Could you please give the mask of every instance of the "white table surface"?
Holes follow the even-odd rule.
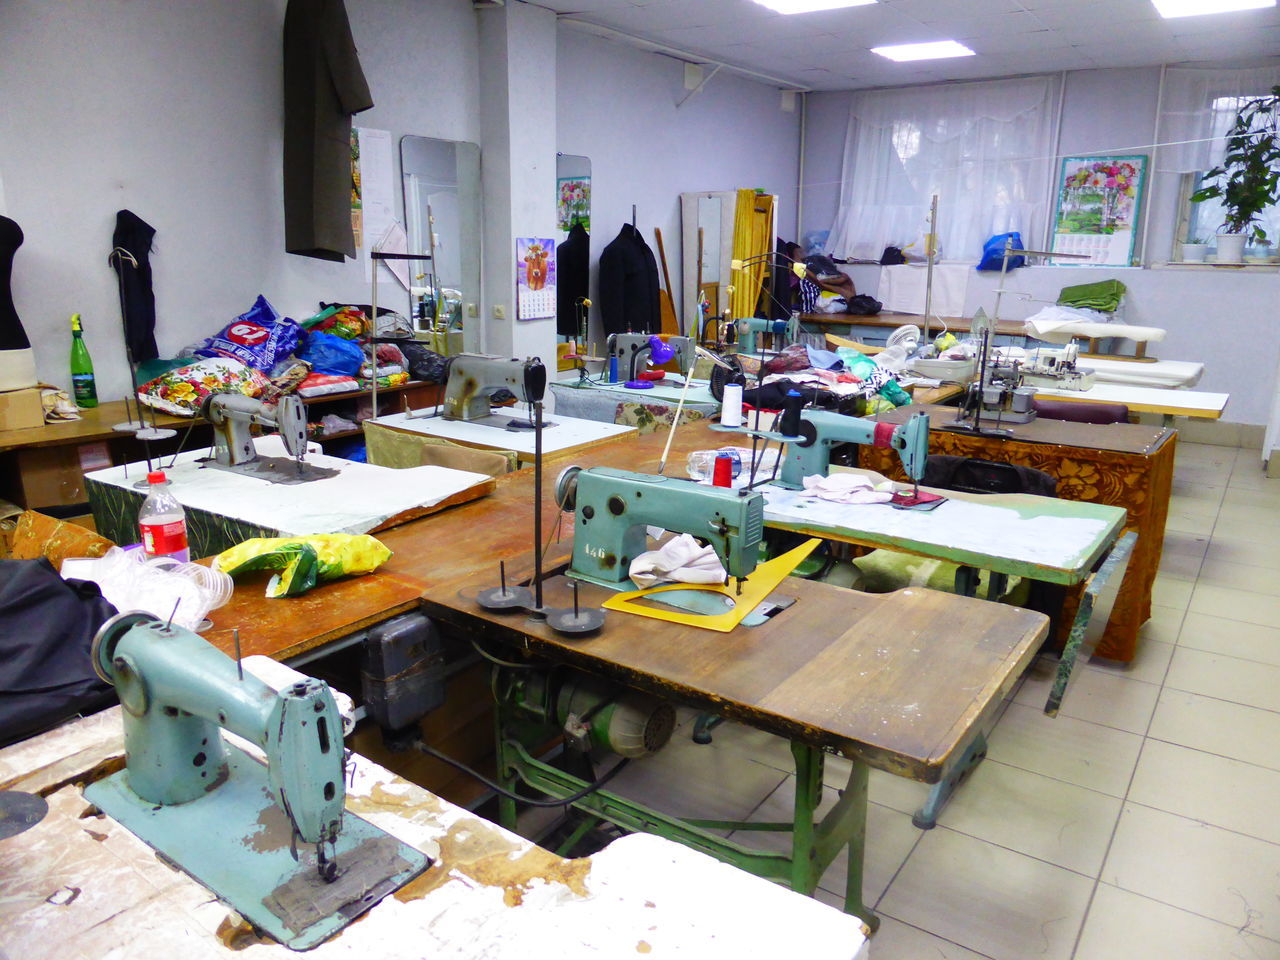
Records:
[[[654,400],[679,401],[683,388],[683,380],[676,374],[669,374],[662,381],[655,381],[653,389],[641,390],[627,388],[623,382],[611,383],[602,383],[591,380],[584,384],[579,382],[578,374],[574,370],[570,375],[562,374],[556,382],[555,386],[595,391],[608,391],[639,402],[649,402]],[[690,383],[685,399],[686,404],[703,403],[718,403],[710,392],[708,380],[693,379]]]
[[[439,416],[407,418],[405,414],[399,413],[366,421],[400,430],[445,439],[476,447],[500,450],[511,450],[531,457],[534,453],[535,439],[533,430],[508,430],[501,427],[464,421],[446,420]],[[635,432],[635,427],[560,416],[553,413],[543,416],[554,425],[543,430],[543,453],[558,453]],[[525,407],[511,410],[512,417],[525,415]],[[503,407],[494,412],[503,416]]]
[[[332,939],[303,954],[255,936],[229,907],[192,878],[159,862],[151,849],[109,817],[81,817],[88,805],[75,781],[107,757],[123,755],[119,707],[0,750],[0,788],[48,792],[49,815],[30,830],[0,842],[0,956],[24,960],[87,960],[145,958],[283,960],[287,958],[382,960],[571,960],[632,957],[720,960],[803,957],[807,960],[866,960],[868,942],[859,919],[662,838],[641,833],[620,839],[591,857],[567,862],[354,754],[347,809],[437,860],[428,876],[436,881],[405,901],[390,895]]]
[[[1135,410],[1173,415],[1218,418],[1222,413],[1229,399],[1229,394],[1169,388],[1147,387],[1123,384],[1096,383],[1090,390],[1078,391],[1037,388],[1037,396],[1071,401],[1125,404]],[[1088,360],[1080,362],[1083,367],[1088,365]]]
[[[206,468],[195,461],[211,456],[208,448],[179,454],[173,467],[163,464],[173,495],[185,506],[271,529],[287,536],[338,533],[357,534],[369,532],[387,520],[403,512],[434,505],[473,486],[490,481],[487,475],[433,466],[393,469],[312,453],[305,460],[311,465],[340,469],[338,476],[292,485],[278,484],[222,469]],[[146,463],[135,463],[88,473],[89,479],[131,490],[135,481],[146,476]],[[277,436],[255,438],[255,447],[261,456],[284,456],[284,449]]]

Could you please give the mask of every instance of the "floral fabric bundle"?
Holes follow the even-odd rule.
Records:
[[[239,393],[251,397],[259,397],[267,384],[267,378],[259,371],[231,358],[215,357],[199,360],[191,364],[169,371],[138,387],[139,402],[176,416],[195,416],[207,396],[216,393]]]

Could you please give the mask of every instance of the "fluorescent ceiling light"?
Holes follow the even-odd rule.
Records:
[[[871,48],[871,52],[898,62],[973,56],[976,52],[953,40],[946,40],[933,42],[884,46]]]
[[[1151,0],[1162,18],[1175,18],[1232,12],[1244,10],[1272,8],[1276,6],[1276,0]]]
[[[796,14],[837,9],[872,4],[878,0],[755,0],[755,2],[782,14]]]

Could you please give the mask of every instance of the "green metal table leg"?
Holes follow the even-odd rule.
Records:
[[[704,714],[697,715],[691,738],[697,744],[704,745],[712,743],[712,730],[723,722],[723,718],[712,714]]]
[[[1090,576],[1083,591],[1078,609],[1058,664],[1055,680],[1043,712],[1052,717],[1057,715],[1080,650],[1088,634],[1094,612],[1100,596],[1112,582],[1119,582],[1118,577],[1122,578],[1137,539],[1137,534],[1130,530],[1120,538],[1096,572]]]
[[[955,573],[955,592],[959,595],[969,597],[976,596],[979,583],[979,571],[971,566],[959,565]]]
[[[921,809],[914,814],[912,819],[913,825],[922,830],[932,829],[936,825],[937,819],[948,800],[968,774],[985,758],[987,750],[987,742],[985,734],[980,732],[970,742],[953,765],[948,770],[939,782],[935,784]]]
[[[1008,590],[1008,578],[1007,574],[991,571],[989,575],[988,583],[985,598],[992,601],[999,601]]]
[[[556,850],[556,854],[562,857],[568,857],[573,848],[600,822],[600,818],[595,816],[584,816],[581,823],[572,831],[570,835]]]
[[[848,848],[844,911],[862,919],[873,933],[878,929],[881,920],[863,903],[865,849],[869,769],[864,763],[854,762],[841,802],[848,800],[850,807],[849,819],[846,825],[849,834],[847,842]]]
[[[818,853],[815,844],[816,833],[814,819],[817,808],[822,799],[824,759],[821,752],[801,743],[792,741],[791,748],[796,769],[796,775],[793,805],[791,873],[791,889],[812,896],[822,873],[816,861]]]

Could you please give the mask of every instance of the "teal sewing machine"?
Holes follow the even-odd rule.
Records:
[[[707,541],[715,549],[729,576],[742,580],[755,570],[763,531],[764,497],[758,493],[743,495],[731,489],[703,486],[686,480],[628,472],[605,467],[584,468],[572,465],[563,471],[557,481],[556,498],[562,509],[575,511],[574,546],[568,576],[616,589],[629,583],[630,562],[646,549],[646,527],[650,525],[674,532],[684,532]]]
[[[123,709],[126,768],[86,787],[85,797],[241,913],[249,921],[292,949],[308,949],[324,940],[431,865],[431,859],[345,810],[345,772],[341,717],[326,683],[306,677],[277,691],[252,675],[245,675],[237,663],[194,634],[134,611],[111,618],[96,635],[91,655],[97,673],[115,686]],[[267,765],[222,738],[222,727],[264,751]],[[314,845],[314,855],[299,849],[301,844]]]
[[[780,351],[789,344],[797,342],[800,334],[800,322],[797,314],[793,314],[790,318],[774,320],[759,318],[740,318],[735,322],[737,345],[736,352],[744,354],[752,354],[762,350]]]
[[[918,484],[924,473],[928,455],[929,417],[922,413],[914,415],[904,424],[894,425],[813,409],[805,409],[800,412],[799,439],[787,442],[778,481],[778,485],[791,489],[802,489],[804,476],[828,475],[832,447],[838,444],[851,443],[893,448],[898,454],[908,477]]]
[[[450,358],[444,397],[443,419],[482,422],[491,416],[490,393],[502,388],[510,390],[521,403],[532,404],[542,400],[546,391],[547,377],[546,368],[539,358],[524,360],[481,354],[463,353]],[[526,421],[507,422],[506,418],[493,418],[502,420],[500,426],[526,426]]]

